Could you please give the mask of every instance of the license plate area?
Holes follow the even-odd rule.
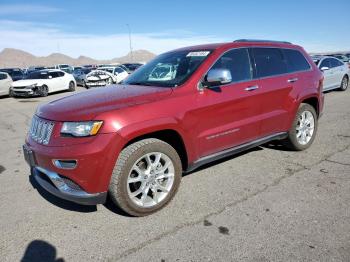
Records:
[[[24,157],[25,161],[32,167],[34,167],[36,164],[34,152],[25,145],[23,145],[23,149]]]

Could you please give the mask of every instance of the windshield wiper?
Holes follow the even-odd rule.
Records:
[[[125,84],[132,85],[141,85],[148,86],[152,86],[152,84],[151,83],[143,82],[130,82]]]

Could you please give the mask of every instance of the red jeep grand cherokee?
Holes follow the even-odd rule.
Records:
[[[39,107],[34,117],[24,147],[25,158],[32,168],[33,176],[42,187],[58,197],[78,203],[91,205],[106,202],[107,192],[114,203],[126,212],[135,216],[144,216],[161,209],[172,199],[178,189],[182,174],[211,161],[228,156],[273,140],[280,140],[291,149],[304,150],[311,145],[316,135],[318,119],[323,109],[324,97],[322,93],[323,75],[302,48],[287,42],[242,39],[231,43],[213,44],[182,48],[160,55],[136,71],[121,85],[100,88],[65,97]]]

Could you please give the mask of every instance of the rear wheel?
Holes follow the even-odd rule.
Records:
[[[284,142],[287,147],[293,150],[300,151],[307,149],[313,142],[315,138],[317,130],[317,115],[315,109],[311,105],[302,103],[299,107],[291,128],[288,133],[288,136]]]
[[[345,75],[342,79],[340,89],[342,91],[344,91],[348,88],[349,80],[348,76]]]
[[[69,84],[69,91],[72,91],[70,92],[75,91],[75,84],[72,80]]]
[[[182,174],[182,167],[180,158],[174,148],[162,141],[157,139],[145,139],[130,145],[123,149],[118,158],[112,176],[109,190],[112,201],[127,213],[134,216],[145,216],[155,212],[167,205],[174,196],[179,186]]]

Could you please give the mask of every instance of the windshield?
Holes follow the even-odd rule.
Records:
[[[33,72],[27,75],[26,79],[48,79],[48,72],[42,72],[38,71],[40,72]]]
[[[149,85],[165,87],[175,87],[180,85],[184,83],[193,73],[206,58],[207,58],[211,51],[209,50],[200,50],[192,51],[187,50],[183,51],[179,51],[171,52],[160,55],[136,71],[125,80],[122,84],[139,85]]]

